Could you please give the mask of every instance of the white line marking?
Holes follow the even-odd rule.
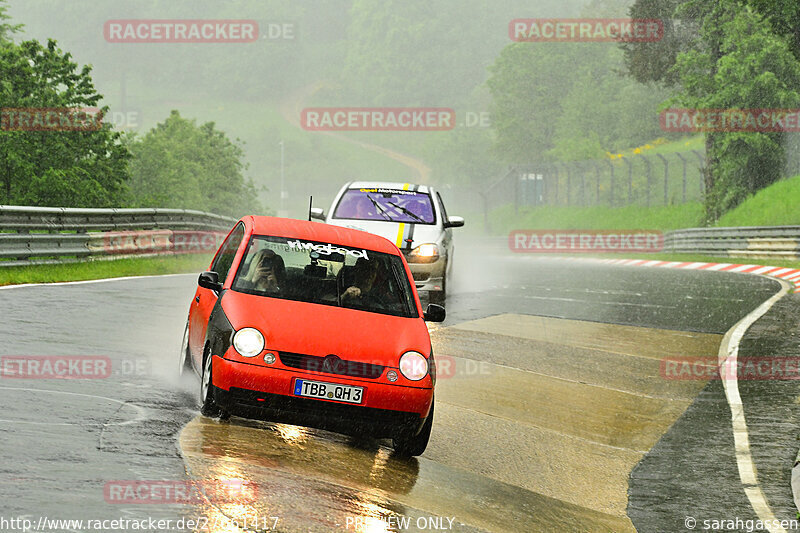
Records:
[[[722,382],[730,409],[737,464],[741,482],[753,509],[771,533],[786,533],[785,529],[779,525],[758,482],[756,470],[750,450],[749,437],[743,406],[738,386],[736,367],[740,342],[749,327],[769,311],[776,302],[790,291],[791,285],[781,281],[781,290],[733,326],[723,338],[718,355],[719,366],[726,364],[732,379],[723,379]]]
[[[653,304],[629,302],[630,303],[622,302],[596,301],[582,299],[541,296],[533,296],[523,295],[522,298],[538,300],[558,301],[569,302],[576,302],[596,304],[618,306],[625,306],[648,307],[667,309],[668,308],[678,308],[675,306],[668,306]]]
[[[775,270],[777,267],[768,266],[764,266],[753,271],[750,273],[755,274],[764,274],[771,271]]]
[[[136,423],[145,419],[147,414],[145,409],[135,404],[112,398],[96,395],[69,392],[43,389],[37,389],[21,387],[0,387],[0,390],[20,390],[30,392],[35,392],[76,396],[91,398],[101,399],[116,403],[134,408],[137,412],[136,418],[120,422],[105,423],[99,422],[95,424],[99,425],[127,425]],[[62,423],[48,422],[39,422],[19,420],[14,420],[0,419],[0,422],[6,422],[18,424],[47,425],[91,425],[93,424],[84,420],[75,423],[67,422]]]
[[[165,277],[182,276],[192,275],[195,276],[200,275],[197,273],[181,273],[177,274],[153,275],[134,276],[107,278],[91,280],[72,281],[62,282],[32,283],[9,285],[0,286],[0,290],[28,287],[50,286],[59,285],[74,285],[120,281]]]

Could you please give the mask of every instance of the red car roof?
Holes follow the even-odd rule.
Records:
[[[398,248],[390,241],[382,237],[363,231],[326,224],[321,222],[314,222],[285,218],[262,216],[248,216],[241,219],[247,223],[248,218],[253,228],[253,233],[257,235],[264,235],[295,238],[311,241],[317,241],[364,249],[396,255],[400,255]]]

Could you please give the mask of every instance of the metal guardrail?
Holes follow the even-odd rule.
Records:
[[[76,261],[91,259],[114,259],[133,256],[173,254],[178,253],[210,253],[216,250],[221,240],[234,224],[235,219],[214,214],[191,210],[169,209],[98,209],[48,208],[17,206],[0,206],[0,267]],[[666,232],[664,240],[664,251],[669,252],[728,257],[800,259],[800,226],[695,228]]]
[[[146,208],[147,209],[91,209],[69,208],[50,208],[19,206],[0,206],[0,230],[27,231],[41,230],[54,231],[75,231],[82,232],[139,229],[171,229],[175,230],[206,229],[230,230],[235,219],[214,214],[191,210]]]
[[[133,256],[173,254],[178,253],[209,253],[215,251],[221,238],[230,230],[236,219],[199,211],[174,209],[105,209],[47,208],[20,206],[0,206],[0,267],[77,261],[96,258],[113,259]]]
[[[800,259],[800,226],[776,226],[772,227],[742,227],[696,228],[673,231],[665,234],[664,245],[664,252],[686,253],[712,256],[769,259],[773,258],[792,259]]]

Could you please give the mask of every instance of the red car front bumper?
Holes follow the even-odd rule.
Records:
[[[354,378],[344,375],[305,371],[283,367],[278,363],[268,366],[247,363],[214,356],[212,367],[213,394],[217,403],[233,414],[254,418],[307,426],[347,433],[368,433],[376,437],[389,437],[402,433],[415,432],[421,427],[429,413],[433,399],[433,388],[392,384],[385,382],[385,378],[373,379]],[[365,388],[361,404],[302,397],[293,394],[295,379],[306,379],[321,382],[356,386]]]

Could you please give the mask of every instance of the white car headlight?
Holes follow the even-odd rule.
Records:
[[[245,357],[254,357],[258,355],[263,351],[265,344],[264,338],[261,332],[254,328],[243,328],[236,332],[233,339],[233,344],[238,353]]]
[[[399,369],[403,376],[412,381],[418,381],[424,378],[428,373],[428,360],[421,354],[414,351],[409,351],[402,355],[399,362]]]
[[[407,261],[411,263],[426,263],[435,262],[439,257],[439,249],[436,243],[424,243],[414,248],[407,256]]]

